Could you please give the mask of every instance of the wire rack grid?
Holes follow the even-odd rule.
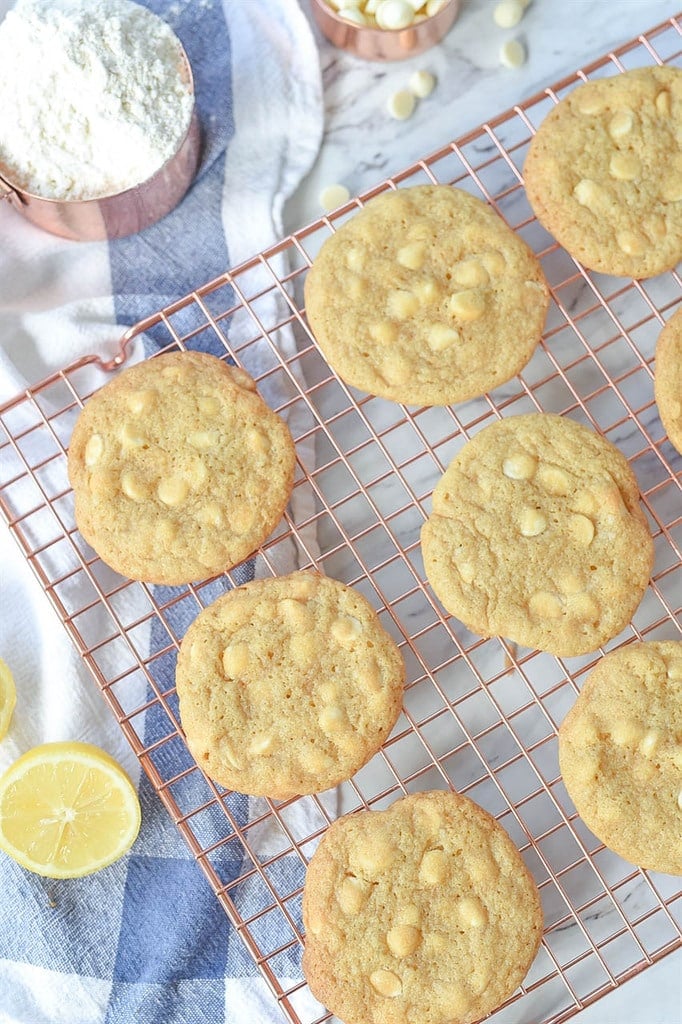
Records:
[[[492,1018],[496,1021],[562,1022],[682,944],[682,888],[678,879],[634,868],[603,847],[580,821],[564,789],[558,767],[556,730],[587,674],[604,652],[635,640],[679,637],[682,518],[680,459],[665,437],[654,402],[652,364],[657,333],[682,299],[682,281],[676,271],[648,281],[617,280],[583,270],[541,229],[526,201],[520,173],[531,135],[553,104],[580,82],[636,66],[680,62],[680,23],[675,17],[422,161],[132,328],[109,364],[93,355],[55,374],[2,407],[0,508],[18,543],[106,698],[130,744],[280,1007],[291,1024],[316,1024],[330,1017],[311,995],[300,973],[301,899],[305,866],[327,826],[340,811],[385,807],[401,794],[432,788],[456,788],[487,808],[512,835],[540,887],[545,917],[543,945],[523,986]],[[244,581],[245,566],[219,578],[180,588],[156,588],[122,579],[101,562],[76,531],[65,454],[73,424],[84,401],[125,358],[127,344],[142,335],[162,349],[190,348],[225,353],[252,374],[271,405],[288,420],[297,445],[298,467],[290,509],[255,561],[257,575],[277,574],[286,568],[314,568],[358,588],[373,604],[404,654],[408,679],[401,717],[381,752],[339,791],[282,802],[249,800],[224,790],[202,774],[184,746],[173,683],[177,648],[190,620],[228,586]],[[629,459],[638,478],[656,549],[655,569],[647,593],[627,630],[598,653],[562,660],[497,639],[480,639],[445,613],[426,586],[418,539],[434,485],[465,440],[497,418],[533,410],[558,412],[586,423],[616,443]],[[368,199],[384,190],[428,182],[454,184],[486,199],[538,253],[554,297],[542,343],[522,375],[491,394],[454,408],[409,408],[354,392],[333,376],[307,328],[301,299],[304,275],[323,240]]]

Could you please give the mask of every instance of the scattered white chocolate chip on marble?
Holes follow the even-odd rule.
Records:
[[[525,6],[520,0],[502,0],[496,6],[493,13],[493,18],[498,27],[503,28],[511,28],[517,25],[520,21],[524,14]]]
[[[390,115],[394,118],[400,120],[404,120],[410,117],[414,111],[416,103],[415,96],[407,88],[396,92],[390,96],[387,102],[387,108]]]
[[[321,192],[319,198],[320,204],[325,211],[329,212],[345,204],[350,199],[350,193],[347,187],[341,184],[332,184],[325,187]]]
[[[522,42],[518,39],[512,39],[504,42],[500,49],[499,55],[500,63],[505,67],[512,69],[517,69],[525,64],[527,57],[526,50]]]
[[[436,83],[435,76],[426,70],[417,70],[410,75],[409,84],[409,89],[415,96],[421,99],[428,97],[434,90]]]

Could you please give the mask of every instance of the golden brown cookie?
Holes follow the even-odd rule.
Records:
[[[682,641],[637,642],[605,656],[588,677],[575,704],[562,723],[559,733],[559,756],[564,783],[581,817],[594,834],[608,847],[634,865],[682,876]]]
[[[430,792],[406,796],[384,811],[364,811],[339,819],[327,830],[308,867],[303,898],[303,916],[306,933],[303,969],[312,993],[347,1024],[468,1024],[486,1015],[513,994],[530,967],[540,943],[543,919],[538,890],[522,859],[504,829],[475,803],[453,792]]]
[[[682,306],[668,321],[659,336],[656,348],[655,375],[655,396],[661,420],[672,445],[682,454]]]
[[[479,431],[456,456],[433,492],[433,512],[421,530],[421,544],[427,578],[445,608],[478,635],[506,637],[523,645],[565,657],[592,651],[624,629],[646,590],[653,562],[654,546],[639,501],[638,484],[624,456],[603,437],[569,419],[542,413],[510,417]]]
[[[673,268],[682,256],[682,69],[651,66],[583,84],[572,91],[546,116],[531,143],[524,167],[525,192],[538,219],[571,255],[593,270],[620,276],[647,278]]]
[[[307,276],[305,287],[306,314],[318,344],[330,365],[345,382],[369,393],[408,404],[445,405],[478,396],[511,379],[526,365],[540,339],[549,302],[548,288],[538,261],[529,248],[487,204],[452,186],[428,186],[401,189],[377,196],[324,243]]]
[[[281,517],[293,486],[295,450],[287,425],[263,403],[249,374],[210,355],[194,352],[172,352],[130,367],[91,397],[77,420],[68,451],[68,472],[74,492],[76,521],[81,534],[109,566],[128,577],[153,583],[176,585],[206,578],[232,567],[252,553],[269,536]]]
[[[281,799],[325,790],[350,777],[371,758],[391,732],[401,708],[405,671],[400,652],[364,596],[335,580],[306,572],[274,579],[258,580],[229,592],[201,612],[182,641],[176,675],[181,718],[189,749],[207,774],[225,786],[244,793]]]

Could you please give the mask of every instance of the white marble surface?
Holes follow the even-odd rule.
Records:
[[[326,121],[323,145],[314,169],[284,208],[285,230],[293,231],[322,215],[318,196],[325,185],[337,182],[345,184],[352,194],[358,194],[512,106],[678,12],[677,3],[664,0],[533,0],[518,28],[505,31],[496,27],[492,19],[494,0],[463,0],[460,17],[442,44],[427,53],[404,62],[385,64],[363,62],[332,47],[318,32],[325,95]],[[580,1024],[679,1024],[682,1020],[682,992],[680,957],[675,955],[648,970],[573,1018]],[[386,99],[397,89],[404,88],[413,69],[425,68],[437,75],[438,85],[431,97],[420,102],[413,117],[403,122],[394,121],[386,111]],[[514,72],[499,66],[498,50],[506,38],[520,37],[529,51],[526,66]],[[513,1015],[508,1018],[516,1024],[532,1024],[531,1020],[518,1020]]]

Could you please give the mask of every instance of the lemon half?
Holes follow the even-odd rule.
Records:
[[[0,740],[2,740],[8,731],[12,714],[16,703],[16,691],[13,676],[7,664],[0,657]]]
[[[78,742],[54,742],[35,747],[14,762],[0,779],[0,848],[25,868],[41,875],[56,878],[71,878],[85,876],[111,864],[128,851],[138,834],[141,817],[139,801],[132,783],[116,761],[96,746]]]

